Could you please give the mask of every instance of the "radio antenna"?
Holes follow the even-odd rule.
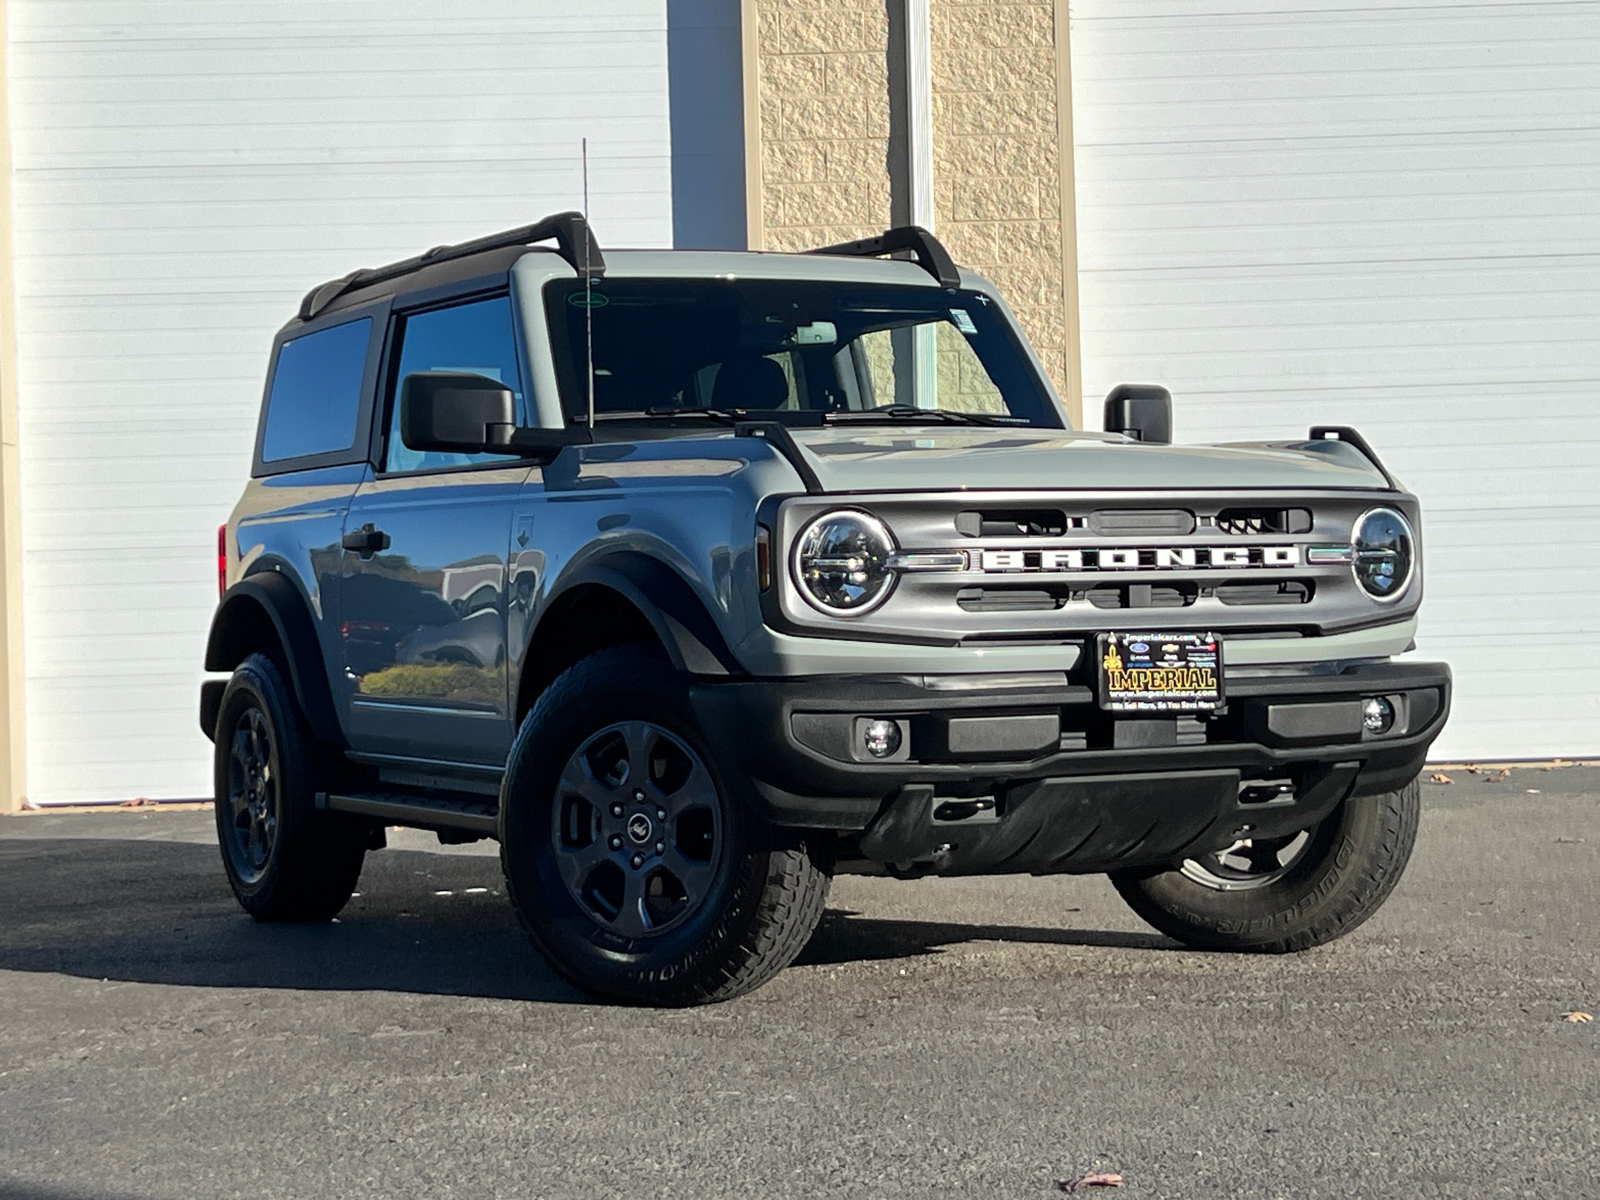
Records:
[[[586,230],[584,241],[584,270],[587,373],[587,421],[591,437],[595,426],[595,376],[592,313],[592,275],[590,267],[590,249],[593,237]],[[587,137],[581,140],[583,206],[584,220],[587,228],[589,221],[589,196],[587,154]]]

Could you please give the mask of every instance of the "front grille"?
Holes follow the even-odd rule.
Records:
[[[1262,605],[1288,605],[1309,603],[1314,593],[1314,584],[1308,580],[1286,580],[1275,582],[1261,582],[1227,583],[1215,587],[1215,595],[1222,604],[1233,606]]]
[[[1201,592],[1197,585],[1156,585],[1135,583],[1123,585],[1103,585],[1089,589],[1086,594],[1088,601],[1098,609],[1160,608],[1178,608],[1193,605]]]
[[[1099,585],[1085,589],[1061,585],[1049,587],[1003,586],[962,587],[954,597],[961,610],[974,613],[1012,613],[1050,611],[1084,601],[1098,609],[1162,609],[1188,607],[1205,595],[1214,594],[1222,604],[1234,606],[1309,604],[1314,588],[1310,581],[1291,580],[1259,583],[1226,583],[1209,590],[1197,584],[1177,582],[1157,584],[1131,583]]]
[[[1377,502],[1414,508],[1409,498],[1380,493],[1326,491],[1273,495],[1237,491],[1199,496],[1175,495],[1142,508],[1136,494],[1079,494],[1062,492],[899,493],[852,498],[890,527],[901,561],[893,588],[878,609],[847,619],[854,635],[960,643],[1057,644],[1078,634],[1148,628],[1210,629],[1223,637],[1336,632],[1382,617],[1403,621],[1415,608],[1420,588],[1381,614],[1358,588],[1348,564],[1312,560],[1311,549],[1349,544],[1353,523]],[[804,602],[787,570],[778,590],[783,617],[794,627],[830,636],[845,625]],[[813,516],[841,502],[829,496],[787,500],[775,536],[788,547]]]
[[[958,531],[967,537],[1060,537],[1070,528],[1082,528],[1085,520],[1080,517],[1074,522],[1060,509],[998,509],[960,512],[956,515],[955,524]]]
[[[1015,612],[1046,611],[1059,608],[1068,598],[1045,589],[968,587],[956,592],[956,603],[967,612]]]
[[[1087,527],[1095,536],[1116,537],[1171,536],[1186,536],[1195,530],[1196,518],[1194,513],[1185,509],[1125,509],[1121,510],[1095,510],[1088,516]]]
[[[1235,535],[1304,534],[1312,529],[1312,515],[1309,510],[1300,508],[1275,509],[1231,508],[1218,512],[1213,522],[1220,532]]]

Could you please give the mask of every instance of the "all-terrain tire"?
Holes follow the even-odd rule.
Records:
[[[238,666],[223,695],[215,733],[214,795],[219,844],[228,880],[242,908],[261,921],[309,921],[331,919],[348,901],[358,881],[370,832],[368,824],[343,814],[316,811],[313,793],[329,766],[330,751],[315,740],[278,665],[264,654],[252,654]]]
[[[1124,872],[1111,875],[1114,886],[1136,913],[1159,931],[1196,948],[1275,953],[1299,951],[1335,940],[1358,927],[1382,905],[1402,875],[1414,845],[1420,818],[1420,788],[1415,780],[1398,791],[1347,800],[1311,832],[1306,847],[1280,876],[1258,886],[1228,890],[1202,882],[1180,869],[1157,872]]]
[[[821,919],[830,881],[829,842],[759,830],[745,813],[694,720],[685,677],[642,647],[604,649],[574,665],[552,683],[523,720],[510,755],[501,797],[501,854],[509,896],[530,939],[564,977],[585,991],[614,1000],[668,1006],[682,1006],[729,999],[762,985],[799,955]],[[687,762],[705,785],[703,804],[718,806],[714,822],[702,811],[700,826],[715,829],[720,846],[708,854],[701,894],[682,900],[684,915],[666,918],[659,933],[649,928],[624,932],[562,876],[563,830],[611,820],[611,797],[600,793],[594,812],[573,819],[568,771],[603,738],[626,734],[647,739]],[[633,813],[635,785],[644,781],[621,776],[615,806]],[[640,870],[624,854],[592,869],[623,875]],[[657,833],[638,848],[648,860]],[[623,834],[602,828],[599,836],[622,842]],[[676,835],[663,817],[664,845]]]

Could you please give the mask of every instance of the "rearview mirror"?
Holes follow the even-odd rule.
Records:
[[[1172,430],[1171,394],[1164,386],[1144,384],[1122,384],[1113,388],[1107,396],[1104,406],[1104,427],[1107,432],[1122,433],[1140,442],[1166,444],[1171,442]]]
[[[833,345],[838,339],[836,323],[824,321],[815,321],[807,324],[798,325],[787,343],[797,346]]]
[[[514,394],[500,382],[481,375],[467,373],[419,372],[407,375],[402,381],[400,400],[400,432],[403,443],[411,450],[478,454],[488,448],[492,426],[515,427],[516,420]]]

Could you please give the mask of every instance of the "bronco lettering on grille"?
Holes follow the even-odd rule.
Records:
[[[977,566],[990,573],[1219,569],[1298,567],[1301,563],[1301,548],[1295,545],[1280,546],[1182,547],[1024,550],[1020,549],[982,550]]]

